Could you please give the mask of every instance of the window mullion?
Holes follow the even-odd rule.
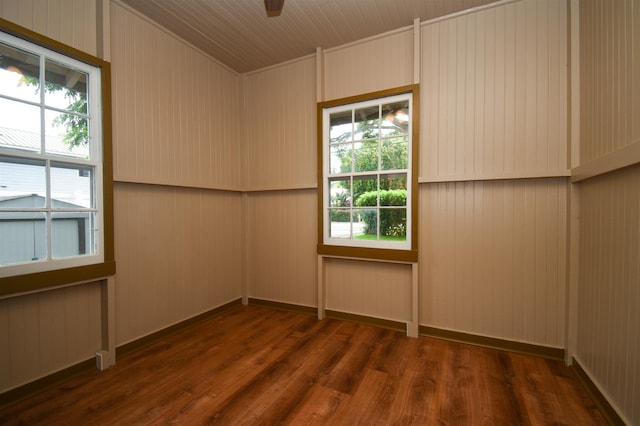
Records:
[[[45,222],[46,236],[47,256],[47,260],[51,260],[53,256],[52,255],[52,202],[51,179],[51,160],[47,158],[45,169],[45,208],[46,210],[45,215],[46,219]]]
[[[41,154],[46,154],[46,142],[45,133],[46,135],[45,110],[44,106],[45,104],[46,78],[45,59],[43,55],[40,55],[39,60],[39,77],[40,91],[39,95],[40,99],[40,130]]]

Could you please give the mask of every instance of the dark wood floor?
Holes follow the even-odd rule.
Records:
[[[329,319],[320,321],[310,316],[255,306],[237,307],[121,359],[115,367],[103,372],[87,372],[63,384],[0,411],[0,424],[54,425],[221,424],[271,425],[276,424],[387,425],[548,425],[552,424],[585,425],[607,424],[568,367],[561,362],[427,338],[411,339],[398,332]]]

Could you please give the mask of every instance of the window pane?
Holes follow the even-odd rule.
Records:
[[[92,242],[94,238],[92,231],[95,227],[93,225],[96,216],[92,213],[68,213],[54,213],[52,216],[52,258],[63,258],[91,254],[96,251]]]
[[[381,209],[380,214],[380,231],[381,239],[397,240],[406,241],[406,208],[390,208],[388,209]]]
[[[396,190],[382,190],[380,193],[380,206],[406,206],[407,191],[403,189],[398,189]]]
[[[348,110],[331,114],[330,117],[329,131],[330,143],[334,143],[351,141],[352,131],[352,111]]]
[[[355,172],[370,171],[377,171],[379,167],[378,160],[378,143],[377,139],[372,141],[359,142],[354,145],[354,158],[355,162],[354,166]]]
[[[11,212],[0,212],[0,244],[0,265],[5,266],[7,265],[47,259],[47,253],[45,217],[45,213],[33,212],[26,213],[22,212],[17,213]]]
[[[404,169],[408,169],[408,137],[396,137],[382,140],[381,157],[381,170]]]
[[[41,152],[40,111],[39,107],[5,99],[0,98],[0,137],[0,147],[5,148],[18,149],[33,152]]]
[[[329,174],[346,173],[351,173],[352,155],[352,146],[351,142],[346,144],[339,144],[330,146],[330,167]]]
[[[383,119],[382,123],[383,135],[408,134],[410,113],[408,100],[399,102],[386,104],[382,105],[382,115]]]
[[[13,97],[19,99],[34,102],[39,102],[40,96],[38,88],[39,86],[40,66],[39,57],[25,51],[0,43],[0,94]]]
[[[51,170],[51,184],[52,208],[57,209],[66,209],[89,208],[93,207],[93,198],[92,193],[94,172],[92,167],[86,167],[75,165],[69,165],[62,163],[52,163]]]
[[[343,247],[408,250],[413,247],[410,231],[406,229],[411,202],[408,196],[409,177],[414,178],[411,171],[412,163],[411,157],[412,135],[410,117],[410,106],[413,94],[400,92],[389,96],[381,93],[372,93],[353,103],[329,102],[323,112],[323,129],[322,148],[324,163],[322,167],[324,182],[324,198],[319,201],[325,209],[323,228],[325,237],[319,250],[330,254],[342,252],[332,245]],[[399,253],[399,258],[414,259],[414,253]],[[354,256],[366,256],[368,252],[353,251]],[[381,252],[375,256],[387,256]]]
[[[354,177],[353,184],[353,194],[354,204],[359,207],[366,206],[376,206],[377,204],[378,181],[377,176],[361,176],[359,177]]]
[[[358,109],[355,110],[355,129],[354,140],[370,139],[377,138],[379,134],[379,123],[380,121],[379,106],[376,106]]]
[[[108,75],[101,75],[100,66],[91,65],[94,61],[59,44],[51,44],[45,39],[34,39],[35,43],[0,31],[0,266],[0,276],[7,277],[35,273],[49,274],[58,269],[77,268],[78,276],[93,277],[103,269],[86,268],[90,265],[107,265],[101,250],[103,240],[102,218],[111,219],[111,211],[99,211],[105,204],[110,207],[110,199],[103,202],[102,180],[110,184],[112,180],[111,168],[107,167],[103,177],[101,160],[103,149],[101,87],[108,82]],[[96,91],[89,93],[89,82]],[[30,289],[34,284],[27,283],[23,286]]]
[[[45,208],[46,186],[45,162],[40,160],[18,160],[11,157],[0,156],[0,209],[13,208],[11,209],[24,208]]]
[[[87,119],[71,113],[61,113],[57,111],[50,110],[46,110],[45,115],[46,128],[45,145],[47,154],[70,156],[87,159],[89,157],[88,136],[88,124]]]
[[[45,80],[47,89],[45,93],[45,105],[84,114],[87,114],[87,73],[78,71],[66,66],[47,59],[45,62]]]
[[[334,207],[351,207],[350,179],[333,179],[328,182],[330,183],[329,206]]]
[[[354,230],[354,238],[365,239],[372,239],[377,240],[378,209],[356,209],[354,216],[354,229],[357,225],[357,233],[355,228]]]
[[[348,239],[351,238],[351,213],[350,209],[329,209],[329,218],[330,224],[329,233],[331,238],[344,238]]]
[[[389,174],[380,176],[380,186],[381,190],[389,190],[402,189],[407,190],[407,176],[405,172],[400,174]]]

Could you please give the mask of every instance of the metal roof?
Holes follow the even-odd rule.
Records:
[[[0,127],[0,148],[4,148],[22,150],[33,152],[40,152],[41,148],[41,137],[40,133],[4,127]],[[86,154],[82,154],[72,151],[69,145],[65,144],[60,136],[54,136],[46,135],[46,145],[47,153],[55,155],[68,156],[79,158],[86,157]]]

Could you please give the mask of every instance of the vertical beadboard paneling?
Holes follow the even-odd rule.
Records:
[[[90,358],[101,348],[100,297],[100,286],[97,283],[0,300],[0,392],[8,390]]]
[[[640,71],[640,60],[638,36],[640,32],[640,6],[636,0],[617,0],[609,2],[580,2],[580,103],[581,109],[580,132],[581,138],[580,149],[581,163],[585,164],[633,143],[640,142],[640,83],[637,78]]]
[[[114,135],[114,180],[211,188],[238,189],[242,178],[240,149],[241,91],[241,77],[162,30],[120,6],[113,4],[111,22],[112,72]]]
[[[308,57],[303,59],[246,75],[244,88],[245,106],[246,171],[248,189],[277,189],[315,186],[317,178],[316,168],[317,144],[316,139],[315,108],[316,102],[315,57]]]
[[[0,351],[0,392],[9,389],[11,386],[11,375],[12,369],[11,356],[9,348],[11,348],[10,329],[9,303],[8,300],[0,300],[0,348],[2,348]]]
[[[240,297],[241,225],[241,194],[230,192],[132,184],[116,184],[114,193],[116,234],[115,238],[116,260],[118,267],[116,294],[116,335],[120,345],[234,300]]]
[[[637,402],[640,395],[640,346],[638,337],[640,323],[640,165],[591,179],[580,185],[581,209],[580,236],[580,288],[578,296],[578,348],[576,357],[592,378],[612,399],[631,424],[640,424],[640,407]]]
[[[317,306],[316,270],[317,266],[316,249],[317,221],[316,190],[299,190],[297,191],[273,191],[250,193],[248,197],[248,262],[250,269],[247,274],[249,281],[249,297],[305,306]]]
[[[96,0],[62,0],[54,1],[32,0],[0,0],[0,16],[5,19],[95,56],[97,55],[97,25]]]
[[[558,179],[444,183],[421,185],[421,213],[420,248],[421,279],[420,324],[429,326],[560,348],[564,345],[566,254],[566,179]]]
[[[640,341],[638,337],[640,323],[640,167],[636,165],[621,170],[590,178],[577,185],[580,196],[580,241],[577,343],[576,358],[630,424],[640,424],[640,407],[637,402],[640,397]],[[580,54],[580,165],[588,165],[591,161],[603,164],[617,157],[609,155],[623,148],[640,142],[640,82],[638,78],[640,67],[638,36],[640,29],[640,6],[636,0],[618,0],[610,2],[579,2]]]
[[[6,383],[7,389],[25,383],[31,379],[37,378],[40,374],[40,363],[41,349],[39,340],[38,319],[38,295],[33,295],[7,300],[9,323],[7,329],[10,344],[4,350],[9,352],[11,369]]]
[[[101,284],[95,283],[89,285],[75,286],[64,289],[64,296],[63,300],[64,308],[64,317],[67,324],[65,328],[65,352],[68,360],[77,360],[88,359],[94,356],[96,348],[102,348],[102,305]],[[79,346],[78,342],[86,342]]]
[[[326,51],[324,55],[324,80],[325,86],[324,100],[329,100],[412,84],[413,80],[413,28],[369,40]]]
[[[340,259],[326,259],[327,272],[326,277],[327,284],[326,291],[326,309],[396,321],[405,322],[410,320],[411,310],[411,265]]]
[[[512,177],[541,175],[546,176],[567,170],[567,2],[551,0],[524,0],[422,26],[421,125],[420,178],[429,181],[464,177],[472,179],[500,176]]]

